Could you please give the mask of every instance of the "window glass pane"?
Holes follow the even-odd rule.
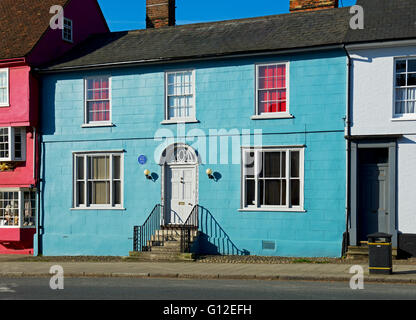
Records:
[[[108,179],[109,177],[109,157],[107,156],[99,156],[95,157],[92,157],[91,162],[92,160],[92,169],[91,171],[92,175],[92,179]]]
[[[114,184],[113,188],[114,196],[114,204],[119,205],[121,204],[121,182],[119,181],[115,181]]]
[[[24,203],[23,222],[23,226],[35,226],[36,210],[36,192],[34,191],[25,191],[24,194]]]
[[[406,86],[406,75],[404,74],[398,74],[396,77],[396,86]]]
[[[85,205],[85,182],[83,181],[79,181],[81,182],[77,182],[77,197],[78,205]]]
[[[416,72],[416,60],[414,59],[409,59],[408,62],[408,70],[406,71],[411,72]]]
[[[120,179],[121,175],[120,158],[120,156],[113,156],[113,179],[117,179],[116,180]]]
[[[243,165],[243,173],[245,177],[250,178],[254,178],[255,172],[255,165],[254,167],[255,161],[255,153],[253,152],[244,152]]]
[[[291,172],[290,177],[299,177],[299,164],[300,166],[299,159],[299,151],[292,151],[290,152],[291,160]]]
[[[291,200],[291,205],[294,206],[299,206],[300,204],[300,181],[297,179],[292,179],[291,182],[290,194]]]
[[[19,192],[0,192],[0,226],[19,226]]]
[[[255,205],[255,180],[247,179],[245,181],[245,206]]]
[[[282,206],[286,205],[286,180],[277,180],[259,180],[259,197],[260,205],[273,206]]]
[[[264,173],[265,171],[265,177],[275,178],[277,177],[281,177],[281,153],[279,152],[266,152],[264,155],[264,164],[265,168]]]
[[[407,96],[407,90],[409,89],[396,89],[396,101],[402,100],[406,100]]]
[[[96,101],[92,102],[88,102],[87,104],[88,112],[88,120],[91,121],[109,121],[110,119],[110,105],[108,101]]]
[[[413,101],[408,101],[406,104],[405,114],[406,113],[415,113],[415,102]]]
[[[23,139],[23,130],[19,129],[15,129],[15,139],[14,143],[15,159],[22,159],[22,155]]]
[[[406,103],[407,102],[396,102],[396,108],[395,110],[396,114],[403,114],[405,113]]]
[[[416,88],[410,88],[408,89],[407,90],[407,94],[406,99],[409,100],[416,100]]]
[[[96,205],[105,204],[110,204],[109,199],[109,183],[107,182],[93,182],[92,185],[92,204],[98,204]]]
[[[397,73],[402,72],[406,72],[406,60],[397,60],[396,63],[396,71]]]
[[[416,74],[408,74],[407,80],[407,84],[408,86],[412,86],[416,85]]]
[[[282,184],[282,180],[265,180],[265,194],[264,205],[281,205],[282,203],[281,198],[282,194],[282,190],[281,188]]]
[[[76,157],[76,161],[77,175],[77,180],[84,179],[85,168],[84,165],[84,157]]]

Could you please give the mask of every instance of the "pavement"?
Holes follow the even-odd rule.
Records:
[[[65,277],[114,277],[137,278],[163,278],[186,279],[236,279],[259,280],[295,280],[324,281],[349,281],[356,273],[350,273],[351,266],[360,265],[364,271],[364,282],[370,282],[401,283],[416,284],[416,264],[393,263],[393,275],[370,275],[368,271],[368,263],[364,261],[357,262],[327,263],[312,262],[306,263],[243,263],[235,262],[231,263],[171,262],[136,261],[122,258],[85,261],[85,259],[73,257],[73,259],[47,258],[29,259],[22,257],[0,255],[0,278],[9,277],[13,278],[20,277],[51,277],[50,268],[56,265],[62,266]]]

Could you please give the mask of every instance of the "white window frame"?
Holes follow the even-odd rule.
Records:
[[[26,159],[26,128],[24,127],[1,127],[2,129],[7,128],[8,130],[8,147],[9,157],[0,157],[0,161],[5,161],[3,162],[12,161],[25,161]],[[15,140],[17,132],[20,132],[21,136],[21,156],[20,158],[15,156]]]
[[[410,57],[408,56],[406,57],[395,57],[393,61],[394,61],[394,65],[393,67],[394,71],[393,76],[393,120],[416,120],[416,103],[415,106],[415,112],[413,113],[396,113],[397,107],[396,108],[397,98],[397,89],[401,89],[416,88],[416,86],[415,85],[411,86],[397,86],[397,61],[401,60],[405,60],[406,62],[406,82],[407,80],[407,64],[409,60],[416,60],[415,56]]]
[[[0,73],[6,73],[7,77],[7,98],[5,102],[0,102],[0,107],[9,107],[10,105],[10,87],[9,72],[9,68],[1,68],[0,71]]]
[[[9,226],[1,225],[0,223],[0,229],[4,228],[11,229],[25,229],[36,228],[37,222],[37,204],[38,200],[37,195],[37,191],[36,189],[24,188],[2,188],[1,187],[0,192],[17,192],[18,194],[18,199],[19,203],[18,207],[19,213],[18,212],[19,221],[18,225],[14,226]],[[35,206],[34,225],[29,226],[24,226],[22,222],[24,221],[24,192],[35,192],[35,197],[36,203],[35,201]]]
[[[281,62],[260,63],[255,65],[255,115],[251,117],[253,120],[270,119],[289,118],[293,118],[293,115],[290,114],[290,76],[289,78],[290,72],[290,65],[289,61],[279,61]],[[285,81],[286,95],[286,112],[281,112],[259,113],[259,91],[261,90],[259,87],[259,68],[266,66],[278,66],[281,65],[285,65],[286,69]]]
[[[276,211],[287,212],[292,211],[301,212],[305,212],[304,205],[304,170],[305,150],[304,146],[277,146],[273,147],[242,147],[241,160],[241,207],[240,211]],[[260,172],[260,168],[258,164],[259,160],[259,153],[270,152],[282,152],[286,152],[286,168],[285,166],[286,174],[286,205],[277,206],[273,205],[261,205],[258,198],[259,194],[259,182],[261,179],[259,176]],[[244,161],[246,152],[255,152],[254,169],[255,191],[255,204],[251,205],[245,205],[246,193],[246,188],[244,172]],[[292,151],[299,152],[299,180],[300,184],[299,205],[293,207],[290,203],[290,189],[291,185],[290,168],[291,164],[290,161],[290,152],[294,152]]]
[[[77,209],[86,210],[84,209],[101,210],[124,210],[124,151],[99,151],[95,152],[73,152],[73,174],[72,181],[73,179],[72,208],[73,210]],[[109,156],[110,170],[109,169],[110,193],[110,204],[102,205],[90,204],[90,200],[88,197],[88,167],[87,162],[89,157],[96,157],[98,156]],[[84,183],[84,195],[85,203],[80,205],[77,196],[77,182],[82,180],[77,181],[77,157],[83,157],[84,165],[84,178],[82,179]],[[120,179],[114,179],[113,174],[113,156],[120,156]],[[116,181],[120,181],[120,204],[115,204],[113,188],[113,183]]]
[[[114,126],[112,122],[112,77],[109,75],[96,75],[98,76],[93,76],[85,77],[84,80],[84,122],[82,126],[83,128],[94,127]],[[88,80],[100,79],[103,78],[108,78],[109,88],[108,87],[109,93],[109,120],[107,121],[89,121],[88,118],[88,102],[92,100],[87,100],[88,84]]]
[[[178,70],[170,70],[165,72],[165,118],[162,124],[179,123],[191,123],[198,122],[196,115],[196,90],[195,86],[196,82],[196,74],[195,69],[182,69]],[[171,118],[169,115],[170,111],[169,109],[168,78],[170,74],[184,73],[186,72],[190,72],[192,77],[192,82],[191,80],[192,88],[193,111],[193,115],[186,117],[181,117]]]
[[[73,22],[72,20],[68,18],[64,18],[63,26],[62,31],[62,39],[67,42],[73,43]],[[70,31],[70,35],[71,33],[70,39],[67,38],[65,32],[65,31],[69,29]],[[70,28],[68,28],[66,24],[68,22],[70,22]]]

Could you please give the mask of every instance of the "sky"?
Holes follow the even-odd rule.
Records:
[[[285,13],[289,13],[289,0],[253,0],[255,1],[241,0],[176,0],[176,15],[177,25],[204,22],[209,22],[234,19],[245,18]],[[98,0],[111,31],[117,31],[141,29],[145,29],[145,22],[146,0]],[[340,6],[350,6],[355,4],[357,0],[340,0]]]

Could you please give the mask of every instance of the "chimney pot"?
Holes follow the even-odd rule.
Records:
[[[290,12],[299,12],[312,11],[325,9],[338,8],[339,4],[339,0],[290,0]]]
[[[174,26],[176,23],[175,10],[176,12],[175,0],[146,0],[146,28],[157,28],[169,26]]]

